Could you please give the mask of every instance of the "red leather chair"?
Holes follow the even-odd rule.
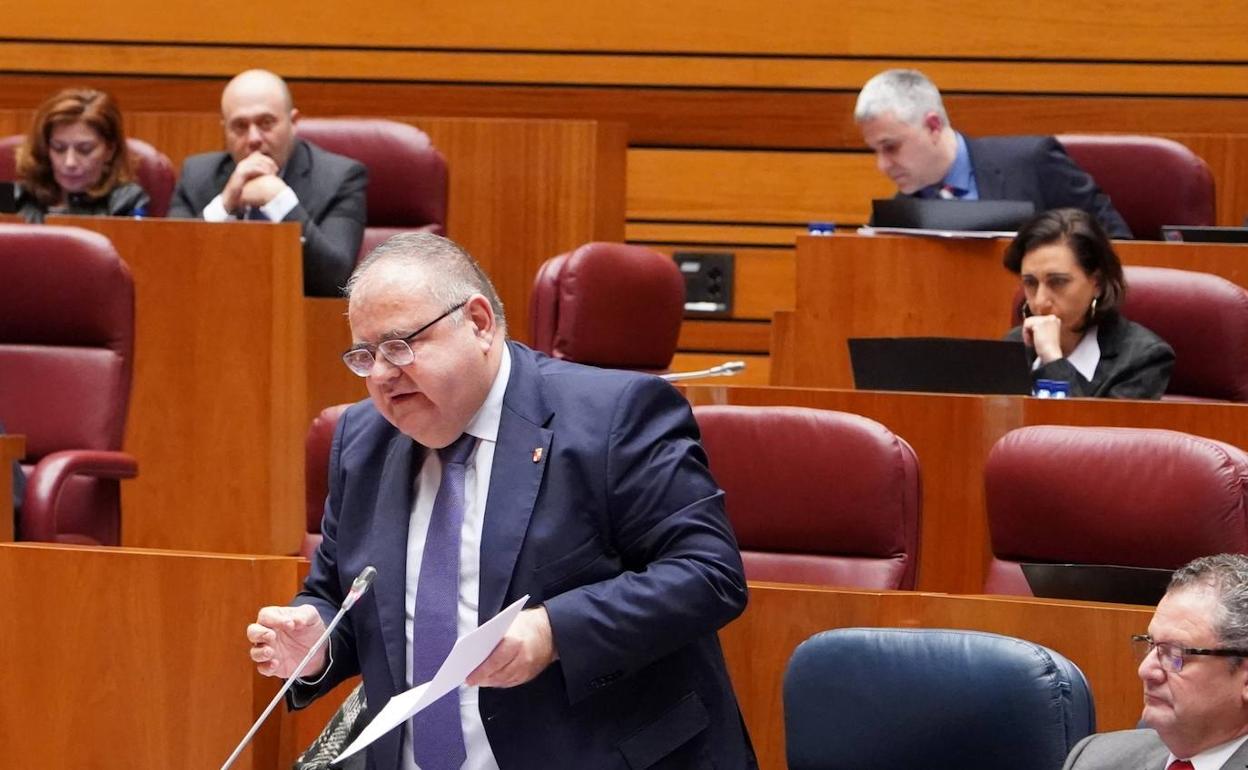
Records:
[[[1031,426],[1008,432],[992,449],[985,465],[985,491],[993,554],[984,590],[989,593],[1032,595],[1018,564],[1022,562],[1083,563],[1174,569],[1199,556],[1224,552],[1248,553],[1248,453],[1232,445],[1182,433],[1158,429],[1049,426]]]
[[[1215,186],[1212,174],[1206,162],[1185,146],[1173,140],[1150,136],[1065,134],[1056,137],[1074,161],[1090,174],[1109,197],[1137,239],[1160,240],[1162,225],[1215,225]]]
[[[1143,325],[1167,341],[1175,351],[1176,359],[1165,400],[1215,400],[1248,402],[1248,327],[1248,290],[1217,275],[1167,268],[1124,266],[1128,288],[1127,296],[1121,310],[1127,318]],[[1023,294],[1020,288],[1014,295],[1011,323],[1015,325],[1022,323],[1021,308]]]
[[[368,172],[366,228],[357,260],[395,234],[412,231],[422,231],[445,234],[448,204],[448,172],[445,160],[424,132],[410,125],[389,120],[353,118],[306,118],[297,123],[297,135],[327,150],[356,160],[366,166]]]
[[[606,242],[594,242],[545,261],[538,271],[530,302],[530,330],[534,348],[556,358],[605,367],[658,371],[668,369],[675,352],[684,310],[685,282],[673,260],[645,247]]]
[[[340,404],[324,408],[311,423],[305,443],[306,528],[299,555],[310,558],[322,540],[321,523],[328,491],[329,458],[333,436],[339,417],[352,404]]]
[[[725,504],[743,555],[747,579],[877,589],[914,589],[917,574],[921,489],[919,463],[910,445],[880,424],[861,416],[840,412],[793,407],[701,406],[693,408],[713,475],[726,494]]]
[[[120,543],[120,507],[119,480],[136,475],[136,461],[121,450],[130,394],[133,361],[134,295],[130,271],[105,237],[82,229],[50,226],[0,225],[0,420],[10,432],[27,435],[24,469],[28,476],[19,525],[20,538],[28,540],[115,545]]]
[[[175,183],[175,171],[169,158],[148,143],[138,139],[128,138],[127,144],[137,181],[149,195],[148,216],[163,217],[167,215]],[[20,135],[0,138],[0,180],[11,181],[16,180],[15,153],[26,137]]]

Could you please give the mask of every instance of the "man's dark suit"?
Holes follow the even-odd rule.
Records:
[[[558,362],[510,342],[512,366],[495,449],[481,542],[479,615],[482,622],[525,593],[548,611],[560,659],[531,682],[511,689],[481,689],[479,707],[492,750],[501,768],[739,768],[756,766],[714,631],[742,612],[747,596],[740,556],[724,512],[722,494],[710,476],[689,406],[671,387],[654,377]],[[369,402],[361,402],[342,415],[332,446],[323,542],[297,603],[312,604],[328,623],[355,574],[371,563],[379,570],[375,588],[353,609],[333,639],[333,663],[324,681],[295,694],[300,703],[362,669],[369,707],[374,713],[405,686],[405,553],[415,474],[427,451],[386,422]],[[397,729],[370,747],[370,767],[387,770],[398,767],[401,739]]]
[[[1059,208],[1078,208],[1095,217],[1111,238],[1132,238],[1131,231],[1108,197],[1100,189],[1093,178],[1074,163],[1053,136],[1001,136],[966,140],[980,200],[1020,200],[1033,202],[1038,212]]]
[[[331,153],[305,141],[296,139],[281,177],[300,200],[283,220],[301,223],[303,243],[304,293],[309,296],[338,296],[353,268],[365,228],[367,171],[363,165],[351,159]],[[197,218],[224,188],[236,165],[228,152],[213,152],[188,157],[184,163],[169,211],[169,217]]]
[[[1033,378],[1070,382],[1069,397],[1094,397],[1148,399],[1158,399],[1166,392],[1175,360],[1175,353],[1168,343],[1146,328],[1117,315],[1103,320],[1097,328],[1097,340],[1100,351],[1100,360],[1090,381],[1083,377],[1066,358],[1059,359],[1033,370]],[[1022,326],[1009,330],[1005,339],[1022,341]],[[1035,349],[1028,349],[1029,364],[1035,361]]]

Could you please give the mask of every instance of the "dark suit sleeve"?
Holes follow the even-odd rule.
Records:
[[[1089,743],[1097,737],[1096,733],[1087,736],[1081,740],[1073,747],[1064,764],[1063,770],[1073,770],[1078,764],[1080,756]]]
[[[350,413],[344,413],[339,420],[330,450],[330,477],[329,492],[322,521],[323,540],[313,557],[310,571],[303,588],[293,601],[291,605],[312,605],[328,626],[345,597],[338,579],[337,556],[337,534],[342,501],[341,464],[341,448]],[[325,676],[314,684],[297,683],[289,692],[287,701],[291,708],[302,708],[316,698],[328,692],[341,682],[360,673],[351,613],[347,613],[331,637],[330,650],[332,664]]]
[[[366,196],[367,172],[364,166],[353,162],[323,214],[314,220],[301,202],[287,214],[284,221],[297,221],[301,225],[303,241],[304,290],[306,296],[340,296],[342,287],[353,270],[362,239],[366,220]]]
[[[747,594],[740,554],[724,510],[723,495],[709,473],[690,407],[670,386],[654,378],[637,378],[626,388],[612,417],[606,466],[606,502],[611,540],[625,568],[621,574],[553,596],[546,601],[569,701],[576,703],[607,682],[623,677],[725,625],[744,610]]]
[[[189,188],[190,181],[194,173],[189,159],[183,163],[177,183],[173,192],[167,217],[188,219],[199,218],[201,212],[197,210],[193,202]]]
[[[1099,187],[1091,176],[1074,162],[1055,138],[1047,137],[1041,147],[1037,162],[1037,176],[1041,186],[1045,210],[1060,208],[1075,208],[1083,210],[1095,217],[1112,239],[1129,239],[1133,237],[1130,229],[1109,198]]]
[[[1068,360],[1063,358],[1041,366],[1034,373],[1035,379],[1065,380],[1070,383],[1070,397],[1081,397],[1096,396],[1110,398],[1141,399],[1158,399],[1164,394],[1170,378],[1175,359],[1174,352],[1168,344],[1158,341],[1140,350],[1125,351],[1119,355],[1129,357],[1111,375],[1106,388],[1097,394],[1095,385],[1082,376]]]

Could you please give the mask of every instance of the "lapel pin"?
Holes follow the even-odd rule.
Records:
[[[536,464],[540,462],[543,454],[543,449],[540,447],[538,447],[533,450],[532,457],[532,462]]]

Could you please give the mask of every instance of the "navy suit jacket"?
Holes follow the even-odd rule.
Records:
[[[282,177],[300,201],[283,220],[300,222],[303,241],[304,293],[309,296],[338,297],[355,264],[365,229],[367,171],[363,165],[346,157],[331,153],[303,140],[296,139]],[[185,160],[170,206],[168,217],[198,218],[215,197],[222,192],[236,165],[229,153],[213,152],[191,156]]]
[[[1131,230],[1092,177],[1072,160],[1053,136],[1000,136],[966,140],[980,199],[987,200],[1018,200],[1034,202],[1037,213],[1058,208],[1078,208],[1096,218],[1111,238],[1132,238]]]
[[[560,659],[529,683],[510,689],[481,688],[479,706],[491,747],[501,768],[737,768],[757,766],[727,674],[716,631],[744,610],[746,589],[740,555],[723,507],[723,494],[709,474],[689,405],[669,385],[652,376],[568,364],[509,342],[512,359],[485,510],[481,548],[480,621],[527,593],[548,611]],[[396,430],[366,400],[342,414],[331,449],[330,488],[323,525],[324,539],[297,603],[312,604],[328,622],[355,575],[370,563],[379,569],[375,586],[350,613],[333,637],[333,665],[318,686],[301,686],[291,703],[298,705],[362,671],[369,710],[373,713],[405,687],[405,571],[408,522],[413,502],[413,479],[427,450]],[[370,768],[398,768],[401,737],[397,729],[369,748]]]

